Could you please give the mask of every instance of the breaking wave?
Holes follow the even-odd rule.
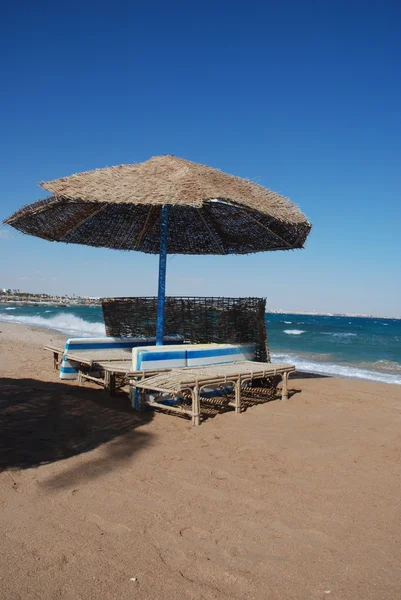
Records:
[[[359,334],[356,333],[344,332],[321,332],[320,331],[321,335],[326,335],[331,336],[335,338],[344,338],[355,337]]]
[[[284,330],[284,333],[290,335],[300,335],[306,332],[304,330],[292,329],[290,330]]]
[[[17,317],[1,314],[0,320],[4,322],[17,323],[23,324],[29,326],[43,327],[59,331],[64,333],[77,335],[87,337],[94,335],[94,334],[104,336],[105,334],[105,327],[103,322],[90,322],[71,314],[65,313],[61,313],[54,317],[46,318],[39,316],[21,316]]]
[[[290,353],[278,353],[274,352],[270,354],[272,362],[283,363],[290,363],[295,365],[298,371],[318,374],[336,377],[341,377],[397,384],[401,384],[401,373],[388,372],[388,360],[386,365],[382,365],[382,360],[375,363],[365,363],[361,366],[342,364],[337,364],[334,362],[321,362],[314,360],[314,357],[302,356]],[[382,368],[385,372],[376,369]],[[396,363],[393,363],[393,365],[400,366]]]

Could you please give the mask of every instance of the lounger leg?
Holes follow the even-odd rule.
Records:
[[[138,408],[137,408],[140,412],[144,410],[146,402],[145,403],[146,391],[147,390],[141,389],[140,388],[138,392],[137,390],[137,402]]]
[[[105,371],[104,374],[104,388],[110,392],[111,394],[111,386],[110,373],[107,371]]]
[[[116,381],[115,377],[116,377],[115,373],[110,373],[109,384],[109,392],[111,396],[114,396],[116,392]]]
[[[193,426],[199,426],[200,424],[200,401],[199,388],[197,385],[192,391],[192,418]]]
[[[235,395],[235,412],[237,413],[241,413],[241,380],[239,377],[238,379],[235,383],[234,387]]]
[[[57,352],[53,352],[53,362],[54,370],[58,370],[59,365],[58,356],[59,356]]]
[[[286,372],[282,374],[282,401],[287,400],[288,400],[288,373]]]
[[[135,410],[137,409],[136,403],[135,398],[136,400],[136,387],[134,387],[133,382],[131,379],[129,382],[129,396],[131,403],[132,408]]]

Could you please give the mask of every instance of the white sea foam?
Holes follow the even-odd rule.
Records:
[[[6,307],[5,310],[10,311],[12,310],[16,310],[16,307]]]
[[[292,321],[283,321],[283,323],[288,324],[292,324]]]
[[[326,335],[331,336],[335,338],[344,338],[355,337],[359,334],[347,332],[321,332],[320,331],[321,335]]]
[[[64,333],[71,334],[78,336],[88,337],[94,335],[105,336],[105,327],[103,322],[89,322],[77,316],[62,312],[55,317],[47,318],[33,315],[31,316],[21,316],[17,317],[5,315],[0,315],[0,321],[24,324],[30,326],[44,327],[60,331]]]
[[[303,330],[293,329],[291,330],[284,330],[284,334],[285,333],[289,335],[300,335],[306,332]]]
[[[361,363],[361,366],[365,367],[370,368],[372,367],[381,371],[395,373],[401,373],[401,364],[394,361],[386,360],[377,360],[377,361],[373,363]]]
[[[317,362],[313,357],[301,356],[290,353],[271,353],[271,358],[272,362],[294,364],[299,372],[307,372],[336,377],[342,377],[356,379],[377,381],[386,383],[401,384],[401,374],[393,373],[384,373],[371,368],[367,368],[363,367],[344,364],[338,364],[331,362]]]

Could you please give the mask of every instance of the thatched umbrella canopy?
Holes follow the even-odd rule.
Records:
[[[160,218],[162,205],[168,206],[168,253],[173,254],[244,254],[272,250],[301,249],[312,226],[298,207],[282,196],[255,183],[227,174],[215,169],[171,156],[159,156],[138,164],[116,166],[81,173],[39,184],[53,195],[25,207],[6,219],[6,223],[25,233],[49,240],[158,254],[160,250]]]
[[[166,253],[177,254],[244,254],[272,250],[301,249],[312,226],[301,211],[287,199],[254,183],[214,169],[171,156],[160,156],[138,164],[116,166],[77,174],[40,184],[53,195],[25,207],[6,219],[6,223],[25,233],[49,240],[126,250],[135,250],[147,253],[160,253],[157,343],[163,342]]]

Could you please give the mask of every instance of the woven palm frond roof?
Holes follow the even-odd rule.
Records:
[[[243,254],[273,250],[285,250],[302,248],[311,229],[311,225],[298,207],[287,199],[254,183],[208,167],[170,156],[153,158],[143,163],[113,167],[85,172],[41,184],[52,196],[24,207],[4,221],[21,232],[48,240],[124,250],[133,250],[157,254],[160,250],[160,222],[162,206],[168,204],[168,253],[173,254]]]
[[[84,172],[39,184],[45,189],[58,197],[89,202],[101,202],[121,204],[172,205],[184,205],[199,209],[205,201],[216,199],[237,203],[255,211],[263,212],[276,219],[296,224],[301,223],[308,224],[306,217],[295,204],[286,198],[257,184],[239,177],[226,174],[216,169],[172,156],[156,156],[142,163],[116,166]]]

